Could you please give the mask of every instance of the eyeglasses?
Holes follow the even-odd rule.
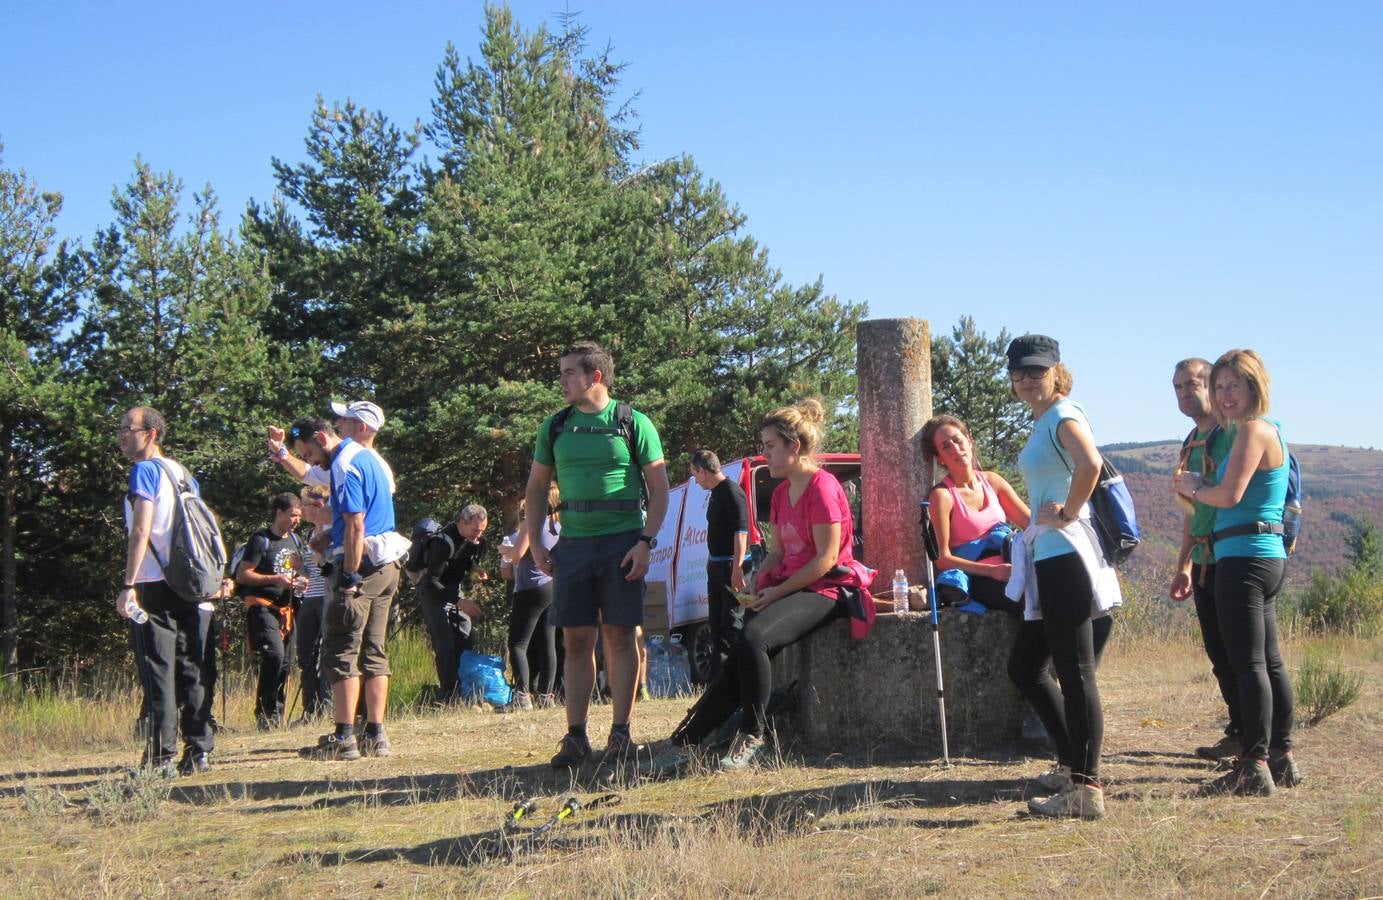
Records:
[[[1038,366],[1029,366],[1021,368],[1010,370],[1009,375],[1011,382],[1015,383],[1019,383],[1025,380],[1041,380],[1050,369]]]
[[[138,427],[120,426],[117,430],[117,434],[122,436],[125,435],[149,431],[150,429],[146,427]]]

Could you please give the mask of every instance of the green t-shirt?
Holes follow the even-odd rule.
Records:
[[[554,447],[548,439],[553,417],[544,420],[537,435],[534,457],[539,464],[555,467],[562,500],[568,502],[583,500],[640,500],[642,492],[640,467],[663,459],[663,452],[658,434],[650,420],[637,410],[633,410],[633,428],[637,467],[631,463],[628,444],[621,433],[596,434],[569,431],[573,426],[617,428],[617,402],[611,399],[605,409],[593,415],[573,408]],[[561,513],[562,533],[568,537],[588,537],[620,533],[643,528],[644,512],[638,509],[628,511],[608,510],[580,512],[567,508]]]
[[[1209,432],[1197,432],[1192,442],[1202,442],[1202,446],[1192,446],[1185,468],[1188,472],[1204,474],[1204,482],[1207,486],[1216,484],[1216,471],[1221,462],[1228,456],[1234,439],[1234,428],[1218,428],[1214,441],[1209,448],[1212,465],[1207,468],[1204,464],[1204,442]],[[1193,538],[1210,536],[1215,528],[1216,508],[1196,501],[1190,524],[1190,533]],[[1202,541],[1193,545],[1191,557],[1193,563],[1204,564],[1210,555],[1208,545]]]

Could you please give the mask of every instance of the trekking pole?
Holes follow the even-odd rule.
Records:
[[[513,847],[510,851],[511,860],[521,851],[525,852],[532,851],[544,837],[556,826],[582,809],[595,809],[603,806],[616,805],[623,799],[618,793],[607,793],[584,803],[576,796],[570,796],[547,822],[529,834],[522,844]]]
[[[924,573],[928,604],[930,609],[936,677],[940,732],[942,745],[944,767],[950,768],[945,707],[944,688],[939,632],[939,618],[933,566],[933,562],[939,554],[939,550],[929,513],[929,502],[925,500],[920,502],[920,523],[922,528],[925,554],[924,565]]]
[[[143,724],[145,748],[144,757],[147,765],[150,769],[155,766],[154,752],[155,740],[150,694],[152,687],[152,677],[149,664],[143,624],[137,624],[131,621],[135,650],[134,654],[143,690],[143,700],[141,704],[141,720]]]
[[[507,815],[505,821],[498,830],[495,837],[495,843],[488,855],[492,857],[496,857],[502,854],[512,855],[512,845],[509,837],[517,828],[521,821],[535,814],[538,808],[538,802],[536,798],[530,798],[516,802]]]
[[[221,626],[219,639],[221,658],[221,669],[218,675],[221,691],[221,716],[219,723],[223,729],[228,727],[226,718],[227,712],[227,687],[229,644],[228,598],[222,597],[220,604],[220,610]]]

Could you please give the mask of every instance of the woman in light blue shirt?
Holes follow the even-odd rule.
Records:
[[[1025,335],[1012,340],[1007,350],[1010,380],[1015,395],[1030,407],[1034,420],[1033,432],[1018,458],[1034,517],[1030,547],[1042,627],[1061,691],[1070,767],[1069,778],[1059,778],[1060,784],[1041,784],[1059,789],[1053,797],[1029,802],[1030,809],[1041,816],[1095,818],[1104,816],[1104,796],[1098,773],[1104,717],[1095,675],[1103,642],[1094,623],[1101,615],[1091,567],[1103,564],[1098,544],[1088,523],[1087,503],[1095,487],[1102,461],[1083,409],[1068,398],[1074,379],[1061,361],[1058,341],[1045,335]]]
[[[1290,678],[1283,663],[1277,641],[1275,600],[1285,578],[1286,555],[1282,528],[1289,473],[1289,454],[1279,423],[1268,418],[1270,380],[1262,360],[1254,350],[1236,349],[1223,354],[1211,370],[1212,400],[1215,413],[1225,426],[1237,426],[1229,456],[1220,464],[1216,485],[1203,485],[1197,473],[1178,473],[1173,484],[1180,494],[1217,509],[1211,544],[1215,560],[1215,602],[1217,617],[1239,689],[1241,712],[1241,753],[1231,771],[1202,788],[1208,794],[1269,795],[1276,785],[1293,787],[1301,778],[1292,756],[1293,700]]]

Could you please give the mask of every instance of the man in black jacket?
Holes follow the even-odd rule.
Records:
[[[480,606],[465,596],[472,579],[485,580],[489,577],[479,565],[489,548],[483,534],[488,523],[488,512],[479,504],[469,504],[462,509],[458,519],[428,540],[425,550],[425,568],[419,586],[420,603],[434,653],[439,684],[438,699],[444,702],[455,701],[459,688],[458,668],[461,654],[469,648],[472,623],[482,617]]]
[[[287,650],[293,630],[294,593],[306,588],[307,579],[303,569],[303,546],[295,532],[301,520],[301,504],[298,495],[286,492],[274,497],[271,503],[273,522],[251,536],[234,574],[238,595],[243,600],[250,639],[260,658],[255,710],[259,730],[268,730],[282,725],[287,677],[291,666],[291,657]]]

